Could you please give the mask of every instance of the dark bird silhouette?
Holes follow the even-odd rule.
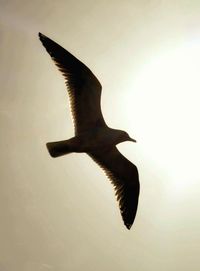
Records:
[[[73,152],[80,153],[85,152],[103,169],[114,186],[117,199],[119,203],[120,210],[125,226],[130,230],[135,218],[138,204],[139,190],[139,179],[137,167],[128,160],[120,153],[116,147],[117,144],[126,141],[137,142],[124,131],[109,128],[105,122],[101,110],[100,102],[102,86],[91,70],[66,50],[43,34],[39,33],[39,38],[58,68],[64,76],[67,87],[70,100],[71,109],[74,121],[75,132],[75,136],[69,140],[47,143],[47,147],[49,152],[52,157],[58,157]]]

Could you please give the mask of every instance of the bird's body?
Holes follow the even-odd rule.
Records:
[[[105,122],[101,110],[100,102],[101,92],[101,85],[98,80],[90,70],[81,62],[59,45],[39,32],[40,39],[53,60],[65,77],[69,95],[74,122],[75,130],[75,136],[71,139],[55,142],[47,143],[47,147],[51,156],[56,157],[64,155],[73,152],[80,153],[85,152],[98,164],[102,167],[114,186],[122,217],[127,228],[130,229],[134,221],[137,209],[139,192],[139,180],[137,168],[117,150],[116,145],[124,141],[131,141],[135,142],[125,131],[109,128]]]
[[[68,140],[67,140],[56,142],[47,143],[48,149],[50,150],[50,154],[55,157],[60,156],[65,154],[66,153],[60,154],[56,153],[57,149],[58,148],[50,148],[50,146],[56,146],[55,143],[57,144],[62,142],[62,149],[65,145],[67,153],[69,152],[67,150],[71,150],[71,152],[75,152],[80,153],[84,152],[88,153],[93,152],[100,150],[106,150],[124,141],[123,139],[126,135],[127,134],[123,131],[119,130],[110,128],[106,126],[104,127],[97,127],[93,129],[83,132]]]

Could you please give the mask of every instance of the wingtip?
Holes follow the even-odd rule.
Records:
[[[129,231],[131,229],[132,225],[133,224],[129,225],[131,224],[125,224],[126,227]]]
[[[43,40],[47,37],[45,35],[40,32],[39,31],[38,35],[40,39],[41,40]]]

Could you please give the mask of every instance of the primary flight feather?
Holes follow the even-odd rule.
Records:
[[[47,147],[49,152],[52,157],[56,157],[73,152],[79,153],[84,152],[88,154],[104,171],[114,186],[117,199],[119,203],[120,210],[125,226],[130,229],[134,221],[137,211],[139,192],[139,179],[137,167],[133,164],[120,153],[116,147],[116,145],[124,141],[130,141],[137,142],[133,139],[125,132],[120,130],[109,128],[105,122],[101,110],[100,102],[102,86],[98,80],[88,67],[81,62],[66,50],[43,34],[39,33],[39,37],[42,43],[60,71],[61,71],[65,78],[74,122],[75,134],[73,138],[61,141],[47,143]]]

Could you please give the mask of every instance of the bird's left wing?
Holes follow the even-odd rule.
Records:
[[[133,164],[120,153],[116,147],[113,147],[108,150],[104,151],[96,151],[88,154],[105,172],[107,176],[110,180],[114,186],[116,194],[117,199],[119,203],[120,210],[125,226],[130,229],[134,221],[136,215],[138,203],[139,191],[140,187],[139,182],[139,177],[137,167]]]
[[[100,102],[101,96],[101,90],[102,88],[100,83],[96,77],[89,68],[69,52],[51,39],[40,33],[39,32],[39,37],[42,43],[53,60],[66,79],[66,83],[70,100],[71,109],[73,117],[75,129],[75,134],[77,134],[99,126],[102,127],[106,126],[101,110]]]

